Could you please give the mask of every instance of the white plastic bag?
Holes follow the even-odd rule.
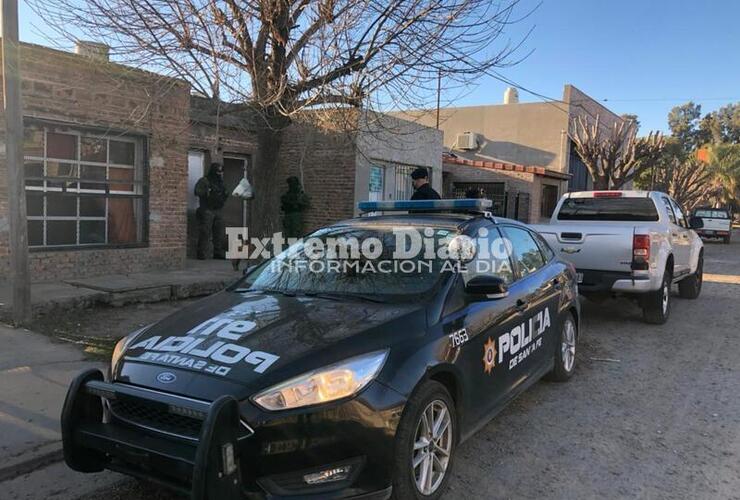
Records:
[[[232,196],[239,197],[243,199],[252,199],[254,196],[253,188],[246,178],[243,178],[235,188],[232,193]]]

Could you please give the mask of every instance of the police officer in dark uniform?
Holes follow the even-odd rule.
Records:
[[[436,200],[441,199],[440,195],[432,188],[429,182],[428,172],[426,168],[420,167],[411,172],[412,184],[415,190],[410,200]]]
[[[203,177],[196,183],[195,192],[199,199],[199,207],[196,212],[198,224],[198,239],[197,258],[202,260],[208,258],[209,241],[213,240],[213,259],[225,259],[225,226],[222,211],[228,195],[223,180],[223,164],[213,162],[210,167],[207,175]]]

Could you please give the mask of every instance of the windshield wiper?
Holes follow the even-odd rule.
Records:
[[[385,303],[385,301],[377,298],[373,296],[364,294],[357,294],[349,293],[345,294],[341,293],[323,292],[305,292],[304,295],[311,297],[323,298],[336,301],[357,299],[369,302],[376,303]]]

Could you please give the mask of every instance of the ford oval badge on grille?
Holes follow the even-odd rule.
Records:
[[[161,383],[168,384],[174,382],[177,378],[175,374],[171,372],[162,372],[157,375],[157,380]]]

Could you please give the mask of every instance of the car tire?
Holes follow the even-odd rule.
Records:
[[[731,236],[727,235],[729,236],[725,236],[723,239],[724,244],[730,244],[731,242]]]
[[[660,288],[654,292],[645,294],[642,301],[643,318],[645,322],[652,324],[665,324],[670,314],[671,302],[671,294],[672,274],[670,270],[666,269],[664,273],[662,282]]]
[[[571,378],[575,369],[577,348],[578,333],[576,321],[572,313],[568,312],[562,322],[554,355],[554,366],[552,371],[547,374],[546,379],[557,382],[564,382]]]
[[[688,299],[695,299],[699,297],[701,291],[703,280],[703,254],[700,254],[698,259],[696,271],[690,276],[681,280],[678,284],[680,297]]]
[[[454,456],[458,438],[456,413],[453,400],[444,385],[434,381],[427,381],[417,389],[407,403],[396,434],[393,472],[393,498],[397,500],[418,499],[439,499],[445,491],[451,474]],[[434,429],[425,423],[431,419],[441,419],[437,437],[434,437]],[[444,423],[445,416],[442,412],[446,412],[447,424]],[[425,447],[424,442],[430,443]]]

